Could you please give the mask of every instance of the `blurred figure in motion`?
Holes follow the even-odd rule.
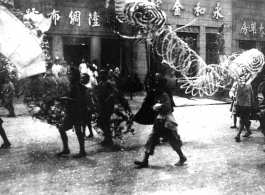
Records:
[[[6,86],[5,84],[4,95],[4,107],[8,110],[9,114],[8,117],[16,117],[14,110],[13,104],[13,100],[15,95],[15,89],[13,83],[12,83],[10,78],[7,75],[5,78]]]
[[[0,135],[2,138],[4,142],[1,146],[0,148],[7,148],[11,147],[11,143],[9,141],[7,137],[4,129],[2,125],[3,123],[3,121],[0,117]]]

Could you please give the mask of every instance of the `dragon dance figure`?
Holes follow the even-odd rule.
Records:
[[[231,56],[227,57],[219,64],[213,64],[207,65],[198,54],[189,47],[182,39],[178,37],[176,33],[179,29],[173,30],[171,26],[165,24],[166,18],[166,14],[160,7],[162,1],[156,0],[149,1],[147,0],[115,0],[115,9],[117,16],[117,18],[120,22],[129,24],[138,31],[137,35],[131,36],[122,35],[118,32],[115,32],[121,36],[121,37],[129,39],[144,39],[151,42],[153,44],[154,52],[162,58],[162,64],[166,64],[176,71],[180,72],[185,79],[185,83],[181,87],[186,89],[186,93],[190,93],[194,96],[198,94],[201,96],[205,95],[210,96],[214,95],[219,90],[231,84],[232,79],[243,85],[251,83],[254,80],[258,73],[262,71],[264,63],[264,55],[256,49],[252,49],[239,54],[234,54]]]
[[[177,36],[177,31],[181,28],[173,30],[171,26],[165,25],[166,17],[165,13],[161,10],[160,5],[161,5],[158,1],[138,0],[115,0],[115,11],[120,22],[129,24],[139,32],[135,37],[118,34],[125,39],[145,39],[147,43],[151,43],[153,46],[153,52],[162,58],[161,64],[165,64],[167,65],[176,71],[180,72],[184,78],[184,84],[180,87],[186,89],[185,92],[190,93],[194,96],[197,95],[204,96],[202,95],[212,96],[221,89],[225,89],[231,86],[232,82],[235,82],[242,88],[251,84],[253,92],[254,101],[250,108],[251,116],[250,120],[260,120],[260,128],[265,135],[265,129],[264,120],[265,122],[264,106],[259,107],[258,102],[258,88],[262,82],[265,73],[264,64],[264,57],[263,53],[256,49],[252,49],[227,56],[219,56],[221,63],[219,64],[211,64],[207,65],[199,55],[188,46],[182,39]],[[223,37],[223,32],[219,32],[217,38]],[[247,136],[251,135],[249,130],[246,135]],[[237,135],[236,140],[239,140]]]

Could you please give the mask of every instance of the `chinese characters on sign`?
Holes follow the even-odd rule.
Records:
[[[202,8],[200,5],[200,2],[197,3],[195,8],[193,8],[194,10],[194,16],[195,14],[197,18],[200,14],[205,14],[206,10],[206,8]]]
[[[32,10],[28,9],[26,10],[26,14],[31,14],[29,13],[38,14],[40,13],[34,8],[30,9]]]
[[[74,25],[75,21],[76,22],[78,27],[79,26],[81,25],[80,21],[81,22],[80,20],[81,16],[81,12],[79,11],[74,11],[76,12],[71,11],[69,15],[70,20],[70,24],[73,25]]]
[[[176,1],[172,9],[173,12],[174,10],[174,14],[172,15],[176,16],[180,16],[181,15],[180,11],[181,13],[181,9],[185,9],[184,6],[182,6],[180,2],[178,1],[180,0],[176,0]]]
[[[256,22],[252,22],[250,28],[249,32],[253,34],[251,35],[255,35],[257,32],[256,26]]]
[[[51,19],[54,21],[54,25],[56,25],[56,21],[59,21],[60,17],[61,18],[59,14],[59,11],[57,11],[54,9],[53,8],[53,12],[48,14],[47,15],[53,18]]]
[[[93,13],[93,16],[90,12],[88,20],[89,25],[93,27],[98,26],[100,26],[98,20],[99,20],[99,16],[96,11]]]
[[[221,7],[219,3],[218,2],[216,8],[215,6],[215,11],[213,13],[213,18],[217,19],[218,21],[219,18],[223,18],[225,16],[221,15],[221,13],[220,12],[222,8]]]
[[[259,34],[261,38],[263,37],[265,33],[264,32],[264,28],[262,22],[259,28],[258,34]]]
[[[253,36],[258,34],[261,38],[265,35],[263,24],[261,23],[259,28],[257,30],[257,23],[252,21],[249,28],[248,26],[247,28],[247,24],[246,21],[244,21],[240,30],[240,34],[244,35],[246,36],[248,32],[252,34]]]
[[[248,28],[246,24],[246,21],[244,21],[240,31],[240,34],[246,35],[248,31]]]
[[[81,26],[81,11],[70,11],[69,15],[68,16],[70,20],[70,24],[72,25],[76,24],[77,26]],[[98,27],[100,26],[99,21],[99,15],[95,10],[94,13],[90,13],[88,17],[88,25],[94,27]],[[53,21],[54,25],[57,25],[57,22],[62,18],[59,13],[61,11],[59,11],[55,9],[54,8],[52,12],[47,14]],[[26,10],[26,14],[39,14],[39,13],[35,8],[31,8]]]
[[[181,14],[181,10],[186,8],[180,3],[180,0],[176,0],[176,1],[172,9],[173,12],[174,10],[173,16],[180,16]],[[200,2],[198,2],[193,9],[194,12],[193,12],[196,17],[200,17],[198,16],[203,15],[206,13],[206,9],[205,7],[201,7],[201,6]],[[221,3],[217,3],[217,4],[214,9],[216,11],[213,11],[213,18],[217,20],[222,18],[224,17],[221,13],[222,8],[220,4]]]

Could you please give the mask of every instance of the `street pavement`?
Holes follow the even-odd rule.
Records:
[[[259,122],[253,120],[251,126],[253,133],[249,138],[242,138],[240,143],[235,143],[236,129],[229,129],[233,122],[229,111],[230,105],[227,99],[183,97],[174,96],[176,106],[173,114],[179,125],[179,133],[184,144],[183,151],[188,160],[182,168],[173,166],[178,160],[178,156],[166,142],[157,146],[154,156],[150,157],[150,168],[138,170],[134,168],[133,161],[142,159],[144,151],[144,145],[152,129],[152,125],[144,125],[134,124],[136,135],[127,134],[123,140],[114,140],[114,147],[103,147],[98,144],[103,138],[95,132],[95,138],[86,141],[87,157],[82,159],[62,158],[57,158],[53,155],[61,150],[61,142],[59,134],[56,128],[37,120],[29,116],[25,105],[19,100],[15,100],[15,108],[18,118],[6,118],[7,113],[4,108],[0,107],[0,115],[4,121],[3,125],[12,144],[11,149],[0,149],[0,194],[77,194],[110,195],[114,194],[131,195],[171,195],[175,194],[192,195],[209,195],[265,194],[265,152],[263,152],[264,136],[257,129]],[[129,102],[134,112],[139,109],[145,94],[135,94]],[[78,152],[78,145],[74,131],[68,131],[71,154]]]

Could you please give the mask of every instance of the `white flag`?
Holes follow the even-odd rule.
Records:
[[[31,32],[23,23],[6,8],[0,5],[0,52],[6,57],[17,67],[18,71],[18,78],[20,79],[35,75],[46,72],[45,59],[44,54],[40,45],[41,41],[38,37]]]

